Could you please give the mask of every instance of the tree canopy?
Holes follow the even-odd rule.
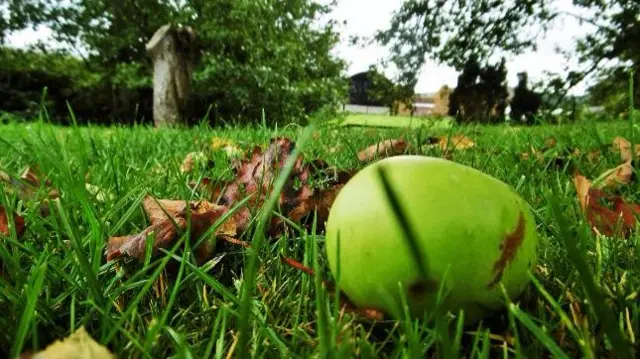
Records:
[[[107,87],[138,91],[148,91],[151,85],[151,63],[144,46],[157,29],[167,23],[182,24],[192,26],[198,34],[200,61],[194,73],[194,118],[203,118],[210,106],[214,109],[211,114],[254,121],[260,118],[264,109],[267,121],[302,120],[311,112],[325,105],[336,104],[346,96],[347,80],[341,76],[346,64],[329,52],[339,39],[333,20],[321,26],[317,20],[330,11],[333,4],[323,5],[311,0],[280,1],[274,0],[246,1],[224,0],[209,1],[199,0],[154,0],[120,1],[82,0],[75,1],[51,0],[9,0],[0,27],[4,34],[30,26],[45,25],[52,29],[54,39],[64,45],[70,52],[83,54],[83,60],[88,69],[100,75]]]
[[[404,82],[414,83],[425,60],[430,59],[462,71],[468,59],[472,56],[482,59],[489,59],[507,54],[519,54],[536,48],[536,43],[556,21],[570,16],[596,29],[576,41],[574,49],[566,55],[574,57],[583,68],[567,68],[564,73],[548,80],[549,88],[562,94],[592,73],[602,71],[617,73],[622,69],[639,68],[640,62],[640,39],[640,2],[624,0],[572,0],[577,13],[568,13],[558,6],[559,0],[462,0],[407,0],[393,16],[389,27],[378,32],[374,38],[382,44],[390,46],[391,52],[390,60],[399,68]]]

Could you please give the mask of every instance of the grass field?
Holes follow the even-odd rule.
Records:
[[[0,357],[15,357],[23,351],[39,349],[84,325],[93,338],[122,358],[229,358],[239,353],[238,327],[248,323],[250,357],[273,358],[348,357],[372,358],[457,357],[479,358],[514,357],[529,358],[630,357],[625,348],[640,346],[640,242],[637,234],[626,238],[596,236],[589,230],[579,204],[568,165],[554,166],[558,161],[551,157],[541,162],[519,156],[532,147],[542,149],[548,136],[555,136],[559,146],[567,145],[586,153],[599,147],[603,154],[593,161],[582,155],[574,157],[582,173],[590,179],[619,164],[619,155],[608,150],[614,137],[640,138],[625,121],[525,128],[500,126],[398,128],[393,129],[321,127],[301,148],[306,159],[322,158],[341,169],[359,168],[356,151],[383,139],[403,136],[414,144],[426,137],[461,132],[474,140],[478,147],[453,153],[453,160],[481,170],[511,185],[532,207],[541,241],[534,285],[497,315],[473,327],[464,328],[456,322],[407,321],[374,323],[336,312],[334,298],[315,284],[312,278],[281,263],[281,252],[314,267],[315,252],[324,277],[329,278],[320,232],[266,242],[258,252],[259,266],[247,266],[252,250],[225,246],[214,259],[201,266],[179,251],[149,259],[146,264],[120,263],[105,261],[105,243],[110,236],[137,233],[148,225],[139,203],[146,192],[161,198],[192,200],[195,195],[187,183],[202,176],[225,177],[229,169],[221,164],[209,172],[180,173],[180,164],[187,153],[208,147],[213,137],[228,138],[244,148],[267,142],[272,136],[286,136],[296,140],[305,129],[292,126],[275,132],[261,127],[220,129],[156,130],[145,128],[60,128],[44,124],[0,126],[0,170],[16,176],[27,166],[38,166],[62,195],[51,203],[49,216],[39,216],[36,203],[22,201],[0,190],[0,204],[25,215],[26,231],[20,239],[13,233],[1,239],[0,254],[4,274],[0,277]],[[255,290],[244,307],[239,289],[242,278],[255,276]],[[637,183],[633,182],[619,190],[627,201],[640,201]],[[100,200],[85,190],[85,180],[113,194]],[[166,290],[157,292],[155,282],[169,265],[178,276],[164,277]],[[427,150],[423,154],[439,156],[438,151]]]
[[[422,127],[426,129],[442,129],[451,128],[452,122],[449,118],[441,119],[434,119],[426,117],[413,117],[400,115],[394,116],[375,114],[361,114],[350,114],[341,124],[345,126],[376,127],[381,128],[418,128]]]

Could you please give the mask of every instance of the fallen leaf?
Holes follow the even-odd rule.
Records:
[[[205,161],[207,157],[205,153],[201,152],[191,152],[187,154],[180,167],[180,171],[183,173],[188,173],[192,172],[196,163]]]
[[[619,185],[625,185],[630,183],[633,176],[634,169],[633,168],[630,160],[614,168],[609,170],[602,174],[599,178],[594,181],[594,187],[597,188],[613,187]]]
[[[244,155],[244,151],[237,146],[234,142],[230,140],[217,137],[213,137],[211,143],[211,149],[215,151],[220,149],[224,150],[228,157],[241,157]]]
[[[231,208],[234,204],[250,196],[248,202],[233,215],[239,233],[246,230],[253,215],[259,210],[270,193],[275,180],[295,146],[294,142],[286,138],[274,138],[267,149],[263,151],[260,147],[255,147],[252,156],[247,160],[239,161],[234,164],[234,180],[228,183],[209,185],[210,196],[217,204]],[[345,183],[354,172],[340,171],[334,170],[321,160],[304,163],[302,156],[298,156],[291,172],[279,198],[279,208],[282,214],[298,223],[316,209],[318,213],[318,231],[322,230],[330,207],[337,192],[337,187]],[[286,228],[285,223],[279,216],[273,216],[268,231],[268,235],[277,236]],[[318,182],[324,178],[326,189],[313,188],[310,182]],[[326,175],[333,172],[333,176]]]
[[[179,233],[187,228],[187,211],[190,210],[191,230],[191,239],[196,239],[205,232],[222,216],[227,212],[227,208],[205,201],[195,201],[169,200],[163,199],[157,200],[150,196],[146,196],[143,202],[144,209],[149,218],[150,226],[138,234],[123,236],[110,237],[107,244],[106,255],[108,261],[125,256],[133,257],[139,259],[144,259],[147,237],[154,232],[154,241],[152,247],[152,254],[156,254],[161,248],[168,248],[177,240]],[[215,234],[233,236],[235,235],[235,227],[233,221],[226,221]]]
[[[442,152],[446,152],[452,150],[460,150],[469,149],[475,147],[476,143],[468,137],[458,134],[460,135],[448,136],[444,136],[433,138],[429,139],[432,144],[435,140]]]
[[[189,202],[177,200],[159,200],[169,216],[164,213],[151,197],[145,198],[143,205],[150,221],[149,227],[137,234],[132,235],[111,237],[107,245],[107,260],[127,256],[143,259],[145,251],[146,241],[149,234],[154,233],[155,237],[153,245],[154,253],[159,249],[169,247],[178,237],[178,232],[186,227],[187,221],[185,217],[187,205],[191,206],[192,215],[191,219],[192,235],[197,236],[205,231],[239,202],[245,200],[242,206],[234,211],[215,234],[219,238],[231,242],[237,242],[246,232],[254,215],[259,211],[271,192],[275,180],[294,149],[295,143],[288,138],[273,138],[265,151],[256,145],[250,158],[232,162],[234,177],[232,181],[224,183],[217,183],[207,178],[200,182],[199,188],[208,190],[210,201]],[[310,227],[310,215],[315,211],[317,215],[317,230],[322,231],[332,204],[342,186],[356,171],[339,171],[320,159],[305,163],[301,155],[296,158],[292,170],[279,197],[278,209],[286,218],[306,228]],[[287,222],[279,216],[273,216],[267,227],[267,236],[276,237],[288,229]],[[205,243],[203,254],[209,253]]]
[[[622,137],[618,136],[614,138],[612,145],[613,152],[620,152],[621,158],[623,162],[627,162],[632,160],[635,152],[636,156],[640,155],[640,144],[636,144],[632,152],[632,147],[630,142]]]
[[[46,198],[53,199],[59,197],[59,192],[55,189],[51,187],[51,181],[47,180],[42,184],[37,168],[27,167],[18,178],[16,178],[4,172],[0,172],[0,180],[4,182],[8,185],[10,190],[16,190],[20,199],[31,200],[36,197],[36,193],[43,185],[48,190]]]
[[[596,233],[600,233],[609,236],[614,236],[618,227],[623,235],[628,235],[635,229],[636,223],[636,215],[640,215],[640,205],[625,202],[621,197],[607,194],[602,190],[597,188],[593,188],[591,182],[584,176],[580,174],[575,174],[573,180],[580,205],[592,229]],[[613,210],[599,202],[606,200],[612,204]]]
[[[19,359],[113,359],[118,358],[106,348],[94,340],[87,332],[83,325],[69,336],[61,340],[58,340],[46,347],[45,350],[34,353],[23,353]]]
[[[9,236],[11,232],[10,229],[10,223],[8,214],[5,208],[0,205],[0,234],[4,236]],[[25,226],[24,218],[17,214],[13,214],[13,222],[15,226],[16,233],[19,237],[24,232]]]
[[[363,150],[359,152],[357,156],[360,162],[369,162],[379,158],[389,157],[406,153],[407,149],[409,148],[409,144],[405,140],[399,139],[393,139],[389,140],[384,140],[370,146]]]

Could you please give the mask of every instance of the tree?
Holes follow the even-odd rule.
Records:
[[[167,23],[181,24],[193,27],[199,35],[200,55],[200,66],[194,69],[193,97],[194,119],[202,118],[212,105],[212,119],[223,116],[229,119],[259,120],[264,110],[267,121],[304,121],[310,113],[324,106],[336,107],[346,95],[347,81],[341,75],[346,63],[331,54],[331,49],[340,40],[332,20],[319,27],[317,21],[331,10],[333,4],[322,5],[310,0],[280,1],[274,0],[252,1],[218,0],[214,1],[194,0],[173,1],[166,0],[111,1],[93,0],[13,0],[28,16],[22,16],[28,25],[44,24],[52,28],[55,39],[86,54],[86,65],[104,75],[105,82],[115,89],[149,90],[151,83],[151,62],[145,53],[145,44],[159,27]]]
[[[504,119],[504,113],[506,108],[508,93],[506,82],[506,75],[507,75],[504,58],[498,64],[481,66],[476,56],[472,55],[467,61],[462,72],[459,76],[457,85],[451,94],[449,106],[449,115],[456,117],[457,121],[462,122],[467,122],[474,121],[495,123]]]
[[[526,72],[518,73],[518,84],[514,91],[514,95],[510,103],[511,109],[510,116],[513,121],[520,122],[533,123],[534,117],[538,112],[542,104],[542,96],[529,88],[528,79],[528,75]]]
[[[548,90],[558,93],[555,103],[560,103],[567,91],[592,73],[604,69],[606,62],[613,63],[611,66],[627,69],[640,63],[640,48],[636,44],[640,43],[640,2],[624,0],[603,1],[599,0],[572,0],[573,5],[580,11],[589,13],[587,17],[559,10],[556,6],[559,0],[513,0],[509,1],[491,0],[459,1],[455,0],[407,0],[394,14],[389,27],[378,32],[374,38],[382,44],[391,46],[390,60],[401,70],[405,80],[409,82],[415,79],[426,59],[430,58],[461,71],[471,55],[484,59],[490,59],[499,53],[516,55],[536,47],[536,42],[555,22],[568,17],[578,18],[581,22],[596,29],[587,33],[576,42],[573,52],[565,55],[576,57],[583,68],[568,69],[562,74],[550,79]],[[539,36],[530,36],[533,32]]]

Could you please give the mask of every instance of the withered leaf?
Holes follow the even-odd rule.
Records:
[[[406,153],[407,149],[411,146],[403,139],[388,139],[379,142],[366,148],[358,153],[358,160],[361,162],[369,162],[379,158],[389,157]]]
[[[459,134],[452,136],[431,137],[429,142],[438,146],[442,152],[446,152],[452,150],[461,150],[473,148],[477,145],[473,140],[466,136]]]
[[[621,158],[623,162],[627,162],[632,160],[634,155],[636,156],[640,155],[640,144],[636,144],[632,149],[631,143],[626,139],[622,137],[618,136],[613,139],[612,148],[614,152],[620,152]]]
[[[35,353],[23,353],[19,359],[113,359],[118,358],[106,348],[94,340],[87,332],[83,325],[69,336],[61,340],[58,340],[46,347],[45,350]]]
[[[4,207],[5,206],[0,205],[0,234],[5,236],[9,236],[11,232],[10,227],[9,215]],[[21,236],[24,231],[25,227],[25,223],[24,218],[17,214],[13,214],[13,222],[15,226],[16,235]]]
[[[230,157],[240,157],[244,156],[244,152],[231,140],[218,137],[213,137],[211,141],[211,149],[215,151],[221,149]]]
[[[584,176],[580,174],[575,174],[573,180],[579,202],[588,222],[595,233],[600,233],[609,236],[614,236],[618,227],[623,235],[628,235],[635,229],[636,221],[636,216],[640,214],[640,205],[625,202],[620,196],[610,195],[606,193],[601,189],[593,188],[591,182]],[[606,200],[612,204],[613,210],[599,202]]]
[[[177,240],[179,233],[187,228],[187,210],[190,210],[191,239],[197,238],[204,233],[222,216],[227,212],[227,208],[205,201],[196,201],[168,200],[164,199],[156,201],[153,197],[147,196],[143,202],[143,207],[149,218],[150,226],[138,234],[112,237],[108,240],[106,254],[108,261],[124,256],[128,256],[143,259],[145,252],[147,237],[153,232],[155,236],[152,248],[154,255],[162,248],[168,248]],[[235,236],[235,230],[233,221],[224,223],[217,231],[215,235],[222,235]]]
[[[634,170],[631,164],[631,161],[628,161],[614,168],[607,171],[600,176],[600,179],[595,181],[596,183],[595,188],[599,188],[612,187],[619,185],[625,185],[630,183],[633,176]]]
[[[196,163],[201,162],[206,160],[206,154],[202,152],[191,152],[187,154],[180,167],[180,171],[183,173],[188,173],[192,172]]]
[[[249,196],[251,197],[244,206],[233,215],[239,233],[243,232],[248,226],[253,214],[257,213],[270,193],[274,182],[294,148],[295,144],[292,140],[285,138],[274,138],[267,149],[263,151],[260,147],[255,147],[249,159],[236,162],[234,166],[234,178],[231,182],[209,187],[212,200],[217,200],[219,205],[230,207]],[[298,156],[282,191],[278,202],[281,213],[295,222],[300,222],[316,209],[318,213],[318,230],[322,230],[331,205],[340,185],[345,183],[351,176],[353,172],[332,170],[327,163],[321,160],[316,160],[309,163],[305,163],[302,156]],[[273,216],[268,231],[268,236],[278,236],[285,228],[284,221],[277,216]],[[326,189],[315,188],[311,182],[320,182],[324,177]],[[333,177],[327,174],[333,172]]]

